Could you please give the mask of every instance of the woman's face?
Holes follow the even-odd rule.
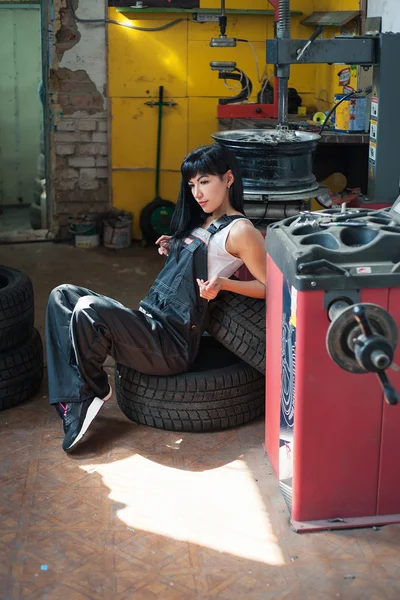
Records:
[[[204,212],[208,213],[212,213],[225,204],[229,204],[229,188],[232,184],[234,179],[231,171],[229,170],[224,176],[214,175],[197,175],[190,180],[188,184],[195,199],[201,207]]]

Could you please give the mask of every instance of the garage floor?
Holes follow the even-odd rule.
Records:
[[[288,526],[288,513],[263,448],[263,420],[232,431],[215,434],[177,434],[134,425],[120,413],[114,399],[106,405],[77,451],[69,457],[61,451],[61,421],[48,404],[46,381],[39,395],[27,403],[0,415],[0,600],[189,600],[209,598],[223,600],[262,600],[292,598],[296,600],[379,600],[400,598],[400,526],[372,529],[295,535]],[[25,270],[33,280],[36,297],[36,325],[43,336],[45,306],[50,289],[63,282],[77,283],[114,297],[134,307],[146,291],[163,262],[154,249],[133,248],[117,253],[103,249],[81,250],[65,245],[43,243],[0,246],[0,263]]]

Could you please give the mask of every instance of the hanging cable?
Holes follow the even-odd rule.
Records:
[[[157,27],[153,27],[147,28],[131,25],[133,24],[123,23],[115,20],[109,19],[84,19],[77,16],[72,4],[71,0],[66,0],[67,8],[71,13],[75,21],[77,22],[95,25],[113,24],[121,26],[130,29],[141,31],[150,32],[161,31],[169,28],[183,21],[190,21],[186,18],[182,18],[176,19],[164,25]]]
[[[267,69],[268,65],[266,65],[263,72],[261,76],[260,75],[259,65],[259,61],[256,50],[254,46],[249,40],[240,38],[233,38],[238,42],[248,43],[254,55],[256,66],[256,71],[258,82],[261,83],[267,71]]]

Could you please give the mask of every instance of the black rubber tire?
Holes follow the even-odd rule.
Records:
[[[143,208],[143,209],[140,215],[140,228],[142,233],[144,244],[147,245],[154,244],[157,239],[162,235],[162,232],[158,231],[152,226],[151,221],[151,216],[154,211],[158,209],[163,207],[168,208],[175,209],[175,204],[169,200],[165,200],[161,198],[156,198]]]
[[[242,425],[263,414],[265,405],[265,378],[255,370],[223,347],[209,336],[204,336],[198,358],[189,372],[177,375],[160,377],[145,375],[121,365],[116,364],[116,393],[117,401],[123,413],[132,421],[157,428],[175,431],[198,432],[217,431]]]
[[[11,350],[0,353],[0,411],[13,407],[25,401],[35,394],[39,390],[43,376],[43,350],[42,341],[39,332],[34,328],[29,339],[23,344]]]
[[[261,373],[265,374],[266,340],[265,309],[265,300],[257,299],[227,292],[219,294],[216,301],[210,303],[210,321],[207,332],[236,355]]]
[[[34,322],[34,295],[31,281],[26,274],[18,270],[7,267],[0,266],[0,352],[4,351],[18,345],[30,336]]]

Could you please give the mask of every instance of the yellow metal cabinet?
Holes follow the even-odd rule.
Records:
[[[173,27],[157,32],[148,32],[138,31],[112,25],[108,26],[109,48],[109,96],[114,97],[144,97],[157,96],[158,85],[163,85],[168,89],[168,93],[176,97],[187,97],[187,22],[184,20]],[[158,27],[180,15],[167,15],[161,19],[145,19],[130,21],[114,10],[110,10],[110,17],[117,20],[130,22],[141,27]]]
[[[146,98],[112,98],[112,169],[154,169],[156,161],[158,107],[150,107],[145,104]],[[187,98],[176,97],[176,106],[163,106],[161,152],[161,168],[168,170],[178,170],[183,157],[187,154],[187,122],[188,102]]]
[[[218,123],[216,109],[216,98],[202,98],[194,97],[189,99],[188,114],[188,148],[191,150],[202,145],[208,145],[212,143],[211,133],[218,131]]]

